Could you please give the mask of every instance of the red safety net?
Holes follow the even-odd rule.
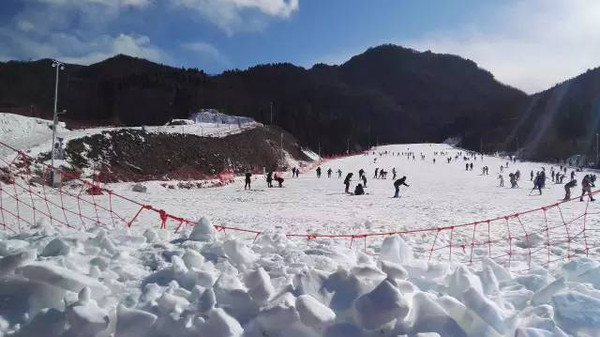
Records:
[[[347,240],[350,247],[359,247],[377,252],[382,238],[399,235],[411,244],[416,255],[426,260],[459,262],[471,264],[490,258],[507,267],[529,269],[535,263],[547,266],[556,261],[568,260],[575,256],[589,256],[600,252],[599,234],[600,212],[589,199],[600,190],[586,195],[584,202],[580,202],[578,197],[534,209],[468,223],[440,227],[381,232],[370,232],[350,234],[307,233],[286,233],[288,238],[299,238],[318,243],[324,240]],[[25,228],[35,227],[46,221],[50,225],[84,229],[99,225],[109,228],[130,227],[137,223],[154,224],[160,228],[180,231],[183,226],[195,225],[195,221],[172,214],[158,207],[137,201],[108,189],[94,179],[86,179],[77,174],[49,166],[10,146],[0,142],[0,148],[11,151],[11,155],[0,158],[0,227],[9,232],[17,233]],[[225,234],[240,233],[256,240],[263,231],[217,225],[216,230]],[[229,181],[234,178],[233,172],[224,172],[218,178]],[[311,169],[321,164],[320,160],[304,169]],[[53,179],[53,175],[57,175],[59,179]]]

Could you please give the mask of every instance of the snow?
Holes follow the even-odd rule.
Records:
[[[267,188],[261,177],[255,176],[254,190],[245,191],[239,182],[215,189],[172,190],[148,183],[147,193],[132,192],[130,184],[112,184],[108,187],[129,198],[195,221],[196,226],[185,226],[179,231],[159,229],[157,215],[146,211],[128,228],[122,222],[103,218],[107,226],[93,223],[71,229],[43,219],[34,228],[23,227],[21,232],[0,231],[0,336],[115,336],[119,337],[242,336],[307,336],[311,337],[394,336],[600,336],[600,267],[597,248],[597,204],[590,203],[587,221],[589,258],[576,237],[568,244],[563,241],[545,249],[546,233],[524,239],[514,223],[512,249],[516,252],[511,261],[485,258],[489,252],[507,251],[511,246],[503,223],[489,227],[494,244],[473,250],[481,262],[468,264],[470,250],[455,246],[451,257],[446,246],[450,238],[440,233],[434,246],[435,232],[363,238],[305,240],[286,237],[286,233],[360,234],[456,225],[553,204],[562,198],[562,186],[549,183],[542,196],[529,196],[528,172],[549,164],[531,163],[510,163],[511,171],[518,167],[522,172],[521,189],[499,188],[495,177],[464,170],[464,162],[447,164],[441,156],[435,165],[430,161],[433,151],[461,151],[446,145],[424,144],[383,146],[377,151],[423,151],[428,160],[408,160],[404,157],[361,155],[321,162],[322,169],[353,171],[364,168],[369,179],[366,196],[349,196],[343,193],[344,186],[337,177],[317,179],[313,170],[293,179],[286,176],[285,188]],[[375,167],[396,168],[412,187],[402,189],[401,197],[394,200],[392,181],[371,178]],[[530,233],[546,225],[542,214],[523,215],[523,224]],[[572,202],[560,206],[566,220],[577,218],[587,203]],[[558,214],[550,210],[546,213],[551,226],[563,225],[547,233],[553,237],[565,237],[565,229]],[[115,211],[129,218],[139,210],[139,206],[115,201]],[[475,165],[489,165],[491,172],[507,160],[494,157],[475,160]],[[213,225],[265,231],[260,235],[217,229]],[[471,226],[467,234],[455,229],[456,244],[474,234]],[[530,269],[527,255],[529,245],[539,250],[532,253]],[[10,198],[2,195],[3,207],[10,208]],[[484,222],[478,235],[487,236],[488,229]],[[59,198],[55,191],[48,190],[48,199]],[[546,266],[548,254],[551,259],[564,258]],[[573,222],[573,237],[581,223]],[[105,196],[95,196],[98,202],[107,201]],[[24,219],[30,215],[22,208]]]

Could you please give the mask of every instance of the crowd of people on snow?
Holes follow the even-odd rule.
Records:
[[[568,167],[560,165],[558,169],[551,167],[549,176],[547,175],[545,166],[539,171],[530,170],[530,181],[534,184],[530,194],[537,190],[540,196],[549,177],[554,184],[564,184],[565,194],[564,200],[571,200],[571,191],[577,184],[576,171],[571,169],[569,182],[564,183],[568,173]],[[466,171],[473,171],[474,163],[477,159],[483,160],[483,155],[472,151],[459,151],[453,156],[443,151],[434,151],[432,163],[436,163],[435,157],[440,156],[445,157],[448,164],[461,159],[466,162],[465,167]],[[368,180],[364,169],[359,169],[358,174],[358,183],[352,192],[350,188],[354,174],[353,172],[347,173],[343,182],[346,194],[355,195],[364,195]],[[595,186],[596,174],[586,174],[581,181],[582,192],[580,198],[582,202],[586,193],[590,201],[594,201],[592,190]],[[378,156],[401,156],[409,160],[416,160],[416,153],[408,150],[404,152],[393,152],[387,151],[377,152],[373,151],[373,163],[377,162]],[[399,197],[401,186],[410,187],[406,182],[407,177],[403,176],[398,179],[397,169],[392,167],[391,171],[394,190],[394,198]],[[279,187],[283,187],[284,178],[276,172],[268,171],[265,176],[268,188],[273,187],[273,181],[277,182]],[[505,187],[504,173],[508,170],[510,162],[517,163],[517,157],[509,157],[505,164],[500,166],[498,175],[499,187]],[[508,179],[511,188],[518,188],[522,173],[518,170],[508,173]],[[382,168],[376,167],[372,179],[387,180],[389,172]],[[244,189],[251,189],[252,175],[249,171],[245,176],[245,184]],[[489,176],[489,166],[485,165],[481,167],[481,175]],[[295,167],[291,169],[292,178],[298,178],[300,173],[299,169]],[[323,169],[319,166],[315,170],[318,180],[322,177]],[[332,168],[326,170],[327,178],[332,178],[334,172]],[[343,171],[339,168],[335,171],[338,179],[342,179]],[[421,160],[425,160],[427,156],[421,152],[420,156]]]

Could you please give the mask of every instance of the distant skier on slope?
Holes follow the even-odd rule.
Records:
[[[354,174],[350,172],[350,174],[349,172],[344,180],[345,189],[345,193],[350,193],[349,191],[350,183],[353,175]]]
[[[397,174],[397,172],[395,168],[392,169],[393,180],[396,180]]]
[[[316,170],[317,178],[320,178],[321,176],[321,167],[318,167]]]
[[[564,185],[565,193],[564,201],[565,200],[567,200],[571,199],[571,189],[576,186],[577,182],[577,180],[573,179]]]
[[[375,169],[375,173],[373,177],[373,178],[377,179],[378,178],[379,168],[377,168]]]
[[[366,175],[363,175],[362,178],[364,188],[367,188],[367,180]]]
[[[582,193],[580,199],[580,201],[583,201],[583,196],[584,198],[585,193],[588,193],[589,199],[591,201],[595,201],[595,199],[593,197],[591,190],[591,180],[588,174],[583,178],[582,183]]]
[[[499,187],[504,187],[504,178],[502,174],[499,174],[498,178],[499,180]]]
[[[278,183],[278,187],[283,187],[282,185],[284,181],[284,178],[283,178],[276,173],[275,172],[274,178]]]
[[[338,175],[338,179],[340,179],[342,177],[342,173],[343,173],[341,169],[339,169],[336,171]]]
[[[333,172],[331,168],[330,167],[327,171],[327,174],[328,178],[331,178],[332,172]]]
[[[406,182],[406,176],[403,176],[403,177],[399,179],[394,182],[395,191],[394,198],[397,198],[399,195],[399,187],[403,185],[409,187],[408,183],[407,185]]]
[[[244,189],[251,189],[251,180],[252,174],[250,172],[246,172],[245,175],[245,184]]]
[[[360,184],[357,184],[356,189],[355,187],[354,195],[363,195],[365,194],[362,184],[358,183]]]
[[[266,180],[268,188],[271,188],[272,186],[273,176],[273,172],[269,171],[268,173],[267,171]]]
[[[361,169],[358,171],[359,175],[359,180],[360,178],[361,180],[364,175],[365,171],[362,169]]]

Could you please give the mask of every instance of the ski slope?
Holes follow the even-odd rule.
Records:
[[[131,192],[132,184],[120,183],[106,186],[122,195],[182,217],[199,220],[197,225],[178,232],[160,229],[156,216],[139,217],[129,229],[119,221],[105,228],[92,224],[74,229],[52,226],[48,220],[38,220],[35,228],[24,229],[20,235],[0,230],[0,301],[9,304],[0,306],[0,335],[37,336],[219,336],[554,336],[596,336],[600,334],[600,264],[597,260],[597,237],[587,237],[593,247],[588,260],[575,246],[557,245],[547,252],[553,257],[580,256],[565,264],[566,259],[546,265],[546,246],[534,257],[531,267],[516,259],[510,267],[487,259],[472,265],[458,263],[466,256],[457,251],[452,262],[444,249],[429,262],[426,257],[434,239],[428,234],[393,236],[354,242],[352,247],[349,239],[322,239],[312,240],[285,238],[287,233],[341,234],[392,231],[458,225],[557,203],[564,195],[563,187],[549,182],[542,195],[530,194],[529,171],[550,170],[550,165],[537,163],[509,163],[508,171],[521,170],[520,188],[497,187],[500,167],[507,160],[488,156],[474,160],[474,171],[466,171],[463,159],[448,164],[443,156],[434,157],[433,152],[448,152],[452,157],[461,150],[438,144],[412,144],[378,147],[375,154],[361,155],[322,162],[323,176],[317,179],[314,169],[294,178],[285,172],[284,188],[267,188],[263,176],[255,176],[251,191],[243,190],[243,180],[220,188],[184,190],[163,188],[160,182],[146,182],[147,193]],[[368,176],[367,196],[352,196],[344,193],[343,176],[351,171],[355,173],[352,190],[362,167]],[[393,198],[391,167],[406,177],[410,187],[402,187],[401,198]],[[260,230],[260,236],[215,231],[214,225]],[[562,210],[566,218],[575,217],[588,202],[565,203]],[[523,215],[523,221],[530,230],[544,224],[544,217]],[[138,206],[123,202],[113,205],[120,214],[134,215]],[[416,160],[400,156],[378,155],[383,152],[415,152]],[[376,167],[389,171],[388,180],[372,179]],[[326,169],[343,170],[342,178],[327,178]],[[494,243],[494,250],[508,250],[509,240]],[[504,238],[503,226],[493,226],[491,235]],[[598,216],[588,218],[588,229],[598,229]],[[490,167],[490,175],[480,175],[484,164]],[[2,196],[3,208],[10,207],[10,199]],[[469,234],[456,231],[454,241]],[[596,212],[598,206],[591,202],[589,212]],[[59,198],[55,191],[49,191],[49,198]],[[558,236],[565,235],[557,230],[548,233]],[[548,213],[550,223],[558,218]],[[108,196],[96,196],[98,203]],[[579,181],[585,172],[576,172]]]

